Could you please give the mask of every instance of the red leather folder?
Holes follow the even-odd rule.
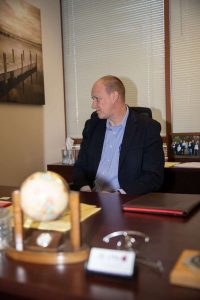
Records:
[[[175,216],[179,216],[183,217],[188,215],[192,210],[200,204],[200,195],[196,194],[185,194],[163,193],[150,193],[138,197],[123,204],[123,210],[129,212],[148,213],[153,214],[170,215]]]
[[[12,203],[11,201],[10,201],[0,200],[0,208],[7,207],[13,204]]]

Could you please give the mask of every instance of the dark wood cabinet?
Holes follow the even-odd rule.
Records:
[[[200,194],[200,168],[182,168],[174,166],[175,167],[165,168],[164,173],[164,179],[163,186],[160,192],[173,193],[196,194]],[[73,182],[72,181],[73,166],[63,165],[65,164],[59,163],[54,163],[56,164],[51,164],[47,165],[47,170],[55,172],[59,174],[69,183]]]
[[[176,166],[169,168],[165,168],[164,183],[163,182],[162,192],[176,193],[191,194],[200,194],[200,168],[189,168],[177,167]]]
[[[73,166],[67,165],[60,163],[57,163],[53,164],[49,164],[47,165],[47,169],[48,171],[52,171],[57,173],[63,177],[68,183],[71,183],[72,182]]]

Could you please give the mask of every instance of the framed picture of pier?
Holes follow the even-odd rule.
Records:
[[[0,0],[0,103],[15,103],[26,104],[45,105],[44,84],[42,51],[41,17],[39,9],[23,0]]]

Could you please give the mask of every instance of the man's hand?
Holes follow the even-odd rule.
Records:
[[[89,185],[85,186],[84,186],[80,188],[80,191],[87,192],[92,192],[92,191]]]

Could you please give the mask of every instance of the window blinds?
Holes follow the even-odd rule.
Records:
[[[171,18],[170,22],[171,26],[170,30],[171,32],[171,89],[172,111],[172,121],[173,133],[185,133],[200,132],[200,0],[174,0],[170,2],[170,10]]]
[[[90,116],[92,112],[90,96],[92,84],[101,77],[109,74],[117,76],[122,80],[126,88],[126,101],[129,106],[146,106],[151,108],[153,112],[153,118],[157,119],[162,125],[162,134],[165,134],[165,89],[164,66],[164,7],[163,0],[100,0],[61,0],[62,11],[64,55],[66,100],[67,131],[69,136],[76,137],[81,137],[82,130],[85,122]]]

